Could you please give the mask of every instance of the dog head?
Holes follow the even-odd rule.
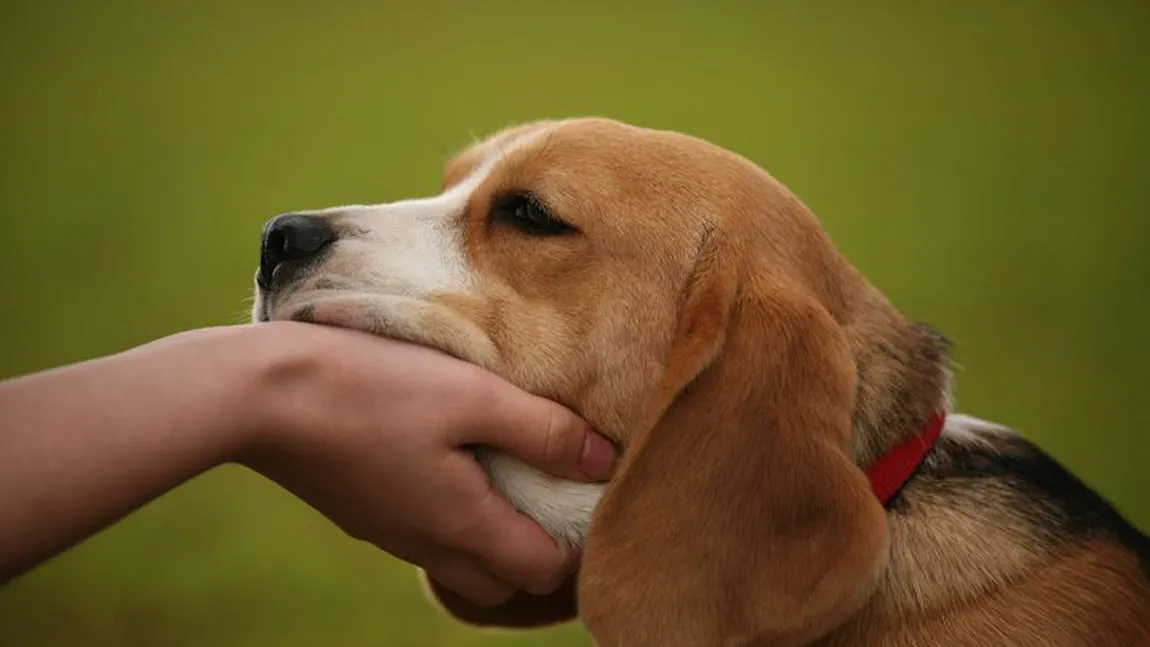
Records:
[[[266,225],[254,319],[294,319],[349,327],[431,346],[485,367],[527,390],[570,406],[623,449],[616,475],[583,514],[589,516],[579,583],[542,600],[523,595],[496,609],[476,609],[437,586],[432,589],[453,614],[479,625],[532,626],[579,616],[600,645],[702,645],[754,639],[789,645],[821,634],[860,608],[886,565],[888,542],[883,510],[860,467],[897,439],[887,429],[912,432],[946,397],[937,339],[905,319],[838,254],[810,210],[765,171],[732,152],[683,134],[639,128],[604,119],[575,119],[515,126],[473,145],[446,165],[442,191],[434,197],[372,206],[344,206],[277,217]],[[515,491],[514,473],[489,466],[497,486]],[[530,497],[548,494],[518,489],[516,503],[530,514]]]

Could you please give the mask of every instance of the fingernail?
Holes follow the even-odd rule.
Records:
[[[613,445],[599,434],[592,432],[587,435],[584,443],[580,467],[580,471],[591,480],[607,480],[612,475],[617,458]]]

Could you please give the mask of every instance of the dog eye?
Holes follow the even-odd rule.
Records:
[[[512,226],[523,233],[535,236],[556,236],[573,233],[577,231],[574,227],[555,217],[534,196],[523,194],[510,194],[496,198],[493,203],[490,218],[491,222],[503,222]]]

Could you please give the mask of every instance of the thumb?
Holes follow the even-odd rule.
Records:
[[[578,481],[604,481],[611,477],[616,461],[616,451],[611,443],[593,430],[588,423],[568,409],[552,401],[515,389],[488,400],[481,420],[471,428],[465,443],[486,445],[503,451],[546,473]]]

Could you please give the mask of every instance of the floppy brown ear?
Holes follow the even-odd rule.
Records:
[[[734,278],[705,270],[686,301],[675,347],[682,350],[668,362],[665,397],[671,406],[650,414],[659,420],[633,439],[595,512],[584,551],[578,600],[580,616],[599,647],[749,645],[764,646],[799,645],[823,635],[861,608],[887,563],[888,541],[884,511],[849,455],[856,374],[846,338],[829,313],[807,292],[760,279],[735,287]]]
[[[481,607],[476,605],[430,578],[425,571],[419,570],[420,576],[427,596],[436,602],[451,616],[462,622],[480,627],[491,628],[523,629],[538,628],[568,622],[576,617],[576,579],[573,575],[560,588],[548,595],[538,596],[521,591],[505,603],[492,607]]]

